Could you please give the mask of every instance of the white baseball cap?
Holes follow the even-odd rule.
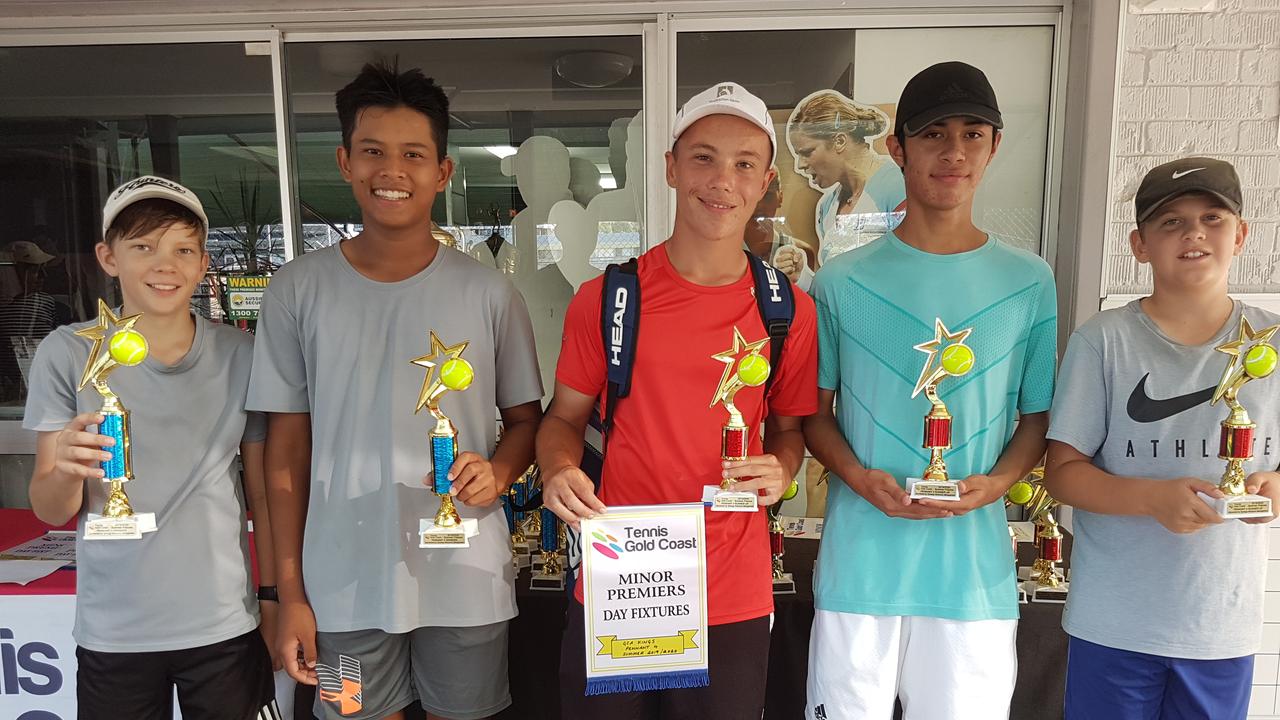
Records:
[[[120,185],[110,194],[103,210],[103,233],[104,237],[111,224],[123,209],[136,202],[147,199],[165,199],[179,204],[193,212],[202,221],[202,241],[208,241],[208,219],[200,201],[193,191],[176,182],[155,176],[143,176]]]
[[[777,141],[772,119],[765,102],[736,83],[724,82],[712,86],[689,99],[677,113],[672,134],[673,142],[696,121],[710,115],[721,114],[733,115],[749,121],[764,131],[769,137],[774,158],[776,157]]]

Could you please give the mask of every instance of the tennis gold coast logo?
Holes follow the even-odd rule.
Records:
[[[611,534],[593,530],[591,545],[593,549],[601,555],[615,560],[620,558],[625,552],[643,552],[692,549],[697,547],[697,538],[670,538],[666,527],[627,527],[622,528],[626,538],[620,539]]]

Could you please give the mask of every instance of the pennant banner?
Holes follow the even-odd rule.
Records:
[[[705,686],[709,684],[708,668],[704,508],[701,504],[613,507],[607,513],[582,522],[583,596],[585,608],[587,695]]]

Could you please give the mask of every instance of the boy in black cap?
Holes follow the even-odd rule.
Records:
[[[1075,507],[1071,589],[1062,625],[1070,636],[1066,697],[1066,718],[1245,718],[1248,708],[1254,659],[1261,634],[1269,516],[1227,521],[1199,495],[1223,497],[1215,486],[1225,467],[1219,456],[1219,424],[1227,415],[1226,403],[1212,403],[1216,391],[1256,344],[1269,342],[1280,316],[1234,301],[1228,294],[1228,273],[1246,238],[1239,181],[1231,164],[1194,156],[1158,166],[1145,175],[1135,199],[1137,226],[1129,236],[1135,258],[1151,265],[1154,284],[1152,295],[1095,316],[1073,333],[1063,360],[1060,391],[1054,404],[1045,481],[1053,496]],[[1280,453],[1280,399],[1275,379],[1262,377],[1240,396],[1254,424],[1251,460],[1245,462],[1247,492],[1268,496],[1280,508],[1280,476],[1275,471]]]
[[[805,421],[806,440],[814,456],[831,471],[827,519],[818,560],[808,686],[808,718],[890,718],[898,695],[908,720],[988,720],[1007,716],[1016,672],[1017,594],[1002,497],[1042,456],[1056,360],[1056,293],[1050,269],[1041,258],[996,239],[972,224],[972,206],[977,187],[1000,144],[1002,120],[992,87],[979,69],[951,61],[924,69],[904,88],[888,150],[904,173],[907,211],[900,227],[875,241],[830,260],[816,275],[811,291],[819,310],[819,412]],[[967,373],[938,388],[954,418],[945,463],[960,492],[958,500],[912,500],[904,485],[907,478],[921,478],[931,457],[921,445],[921,429],[932,405],[921,390],[954,343],[973,350]]]

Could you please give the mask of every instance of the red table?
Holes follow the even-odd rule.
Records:
[[[55,529],[75,531],[76,526],[75,519],[60,528],[49,526],[37,519],[32,511],[23,509],[0,509],[0,552],[14,546],[43,535],[46,531]],[[76,588],[76,575],[73,569],[64,568],[56,571],[45,577],[24,585],[13,583],[0,583],[0,595],[74,595]]]

